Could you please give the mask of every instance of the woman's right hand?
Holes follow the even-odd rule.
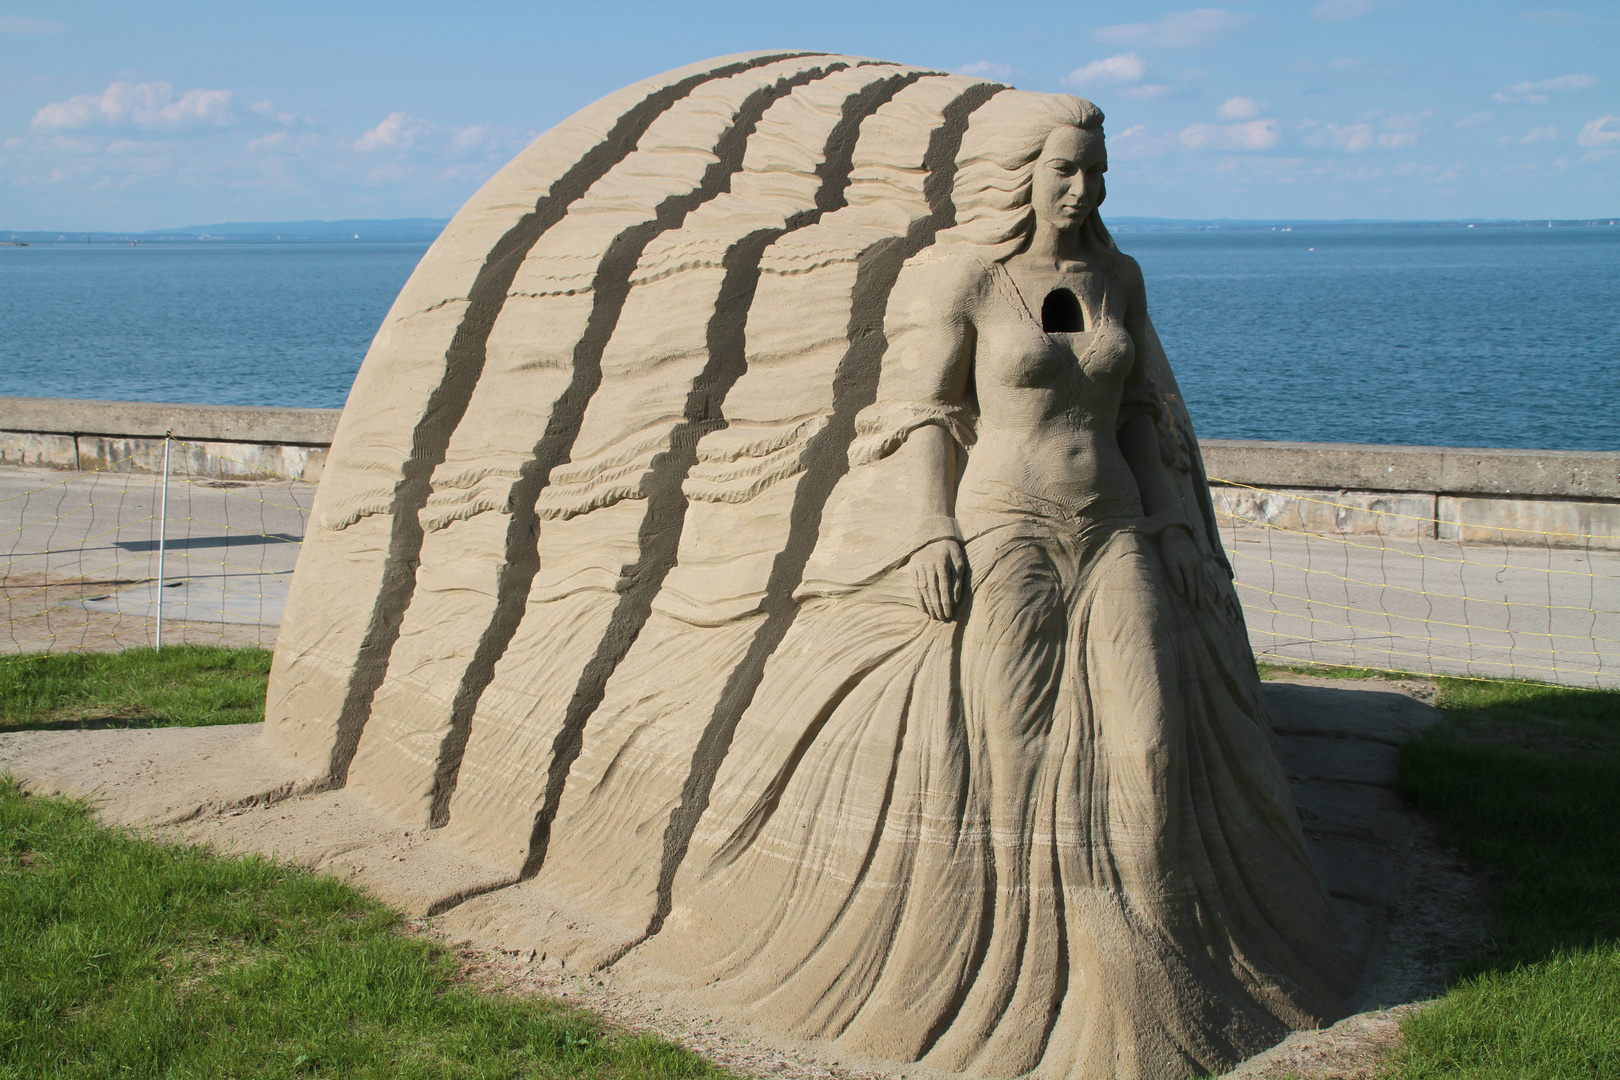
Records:
[[[963,546],[959,540],[947,538],[935,541],[915,552],[907,562],[923,609],[931,618],[941,621],[950,621],[961,602],[965,591],[968,565]]]

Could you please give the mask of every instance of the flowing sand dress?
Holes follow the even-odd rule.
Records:
[[[823,518],[820,545],[798,594],[803,607],[738,728],[679,877],[664,929],[626,960],[682,979],[761,1024],[804,1037],[831,1037],[857,1053],[994,1076],[1175,1077],[1220,1068],[1335,1015],[1352,979],[1335,918],[1311,862],[1280,765],[1236,596],[1226,578],[1197,611],[1170,590],[1139,502],[1063,506],[1001,481],[963,472],[952,521],[924,513],[918,493],[930,482],[895,452],[922,425],[941,425],[967,450],[998,423],[970,397],[949,401],[927,389],[948,383],[916,346],[952,290],[973,295],[978,382],[1041,364],[1079,366],[1074,382],[1088,416],[1151,414],[1194,535],[1210,563],[1225,568],[1194,439],[1152,328],[1134,345],[1107,299],[1087,334],[1048,335],[1005,269],[958,245],[927,250],[909,263],[889,304],[879,399],[860,415],[850,469]],[[919,608],[904,558],[933,539],[964,538],[972,592],[952,622],[931,621]]]

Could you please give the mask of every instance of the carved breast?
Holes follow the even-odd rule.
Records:
[[[975,321],[979,329],[975,374],[981,387],[988,380],[1010,387],[1059,390],[1076,398],[1075,404],[1083,407],[1098,403],[1092,400],[1098,392],[1116,393],[1135,361],[1135,347],[1123,323],[1116,290],[1096,289],[1101,294],[1089,305],[1082,303],[1074,290],[1062,284],[1049,290],[1036,311],[1004,268],[996,268],[994,287],[987,289]]]

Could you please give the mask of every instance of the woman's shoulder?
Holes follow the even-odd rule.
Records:
[[[1142,271],[1136,260],[1110,244],[1106,246],[1099,245],[1093,248],[1086,259],[1087,269],[1102,275],[1109,288],[1124,296],[1128,307],[1138,310],[1145,301],[1145,285]]]
[[[945,296],[964,297],[983,291],[992,275],[994,264],[983,260],[965,244],[932,245],[907,259],[900,276],[912,287],[929,289]]]
[[[1137,260],[1116,248],[1109,249],[1108,256],[1111,263],[1110,271],[1116,277],[1132,288],[1140,289],[1143,284],[1143,275]]]

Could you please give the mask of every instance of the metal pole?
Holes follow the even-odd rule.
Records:
[[[160,504],[160,528],[158,558],[156,615],[156,648],[161,650],[163,642],[163,616],[166,533],[167,502],[171,439],[172,431],[165,434],[162,482]]]

